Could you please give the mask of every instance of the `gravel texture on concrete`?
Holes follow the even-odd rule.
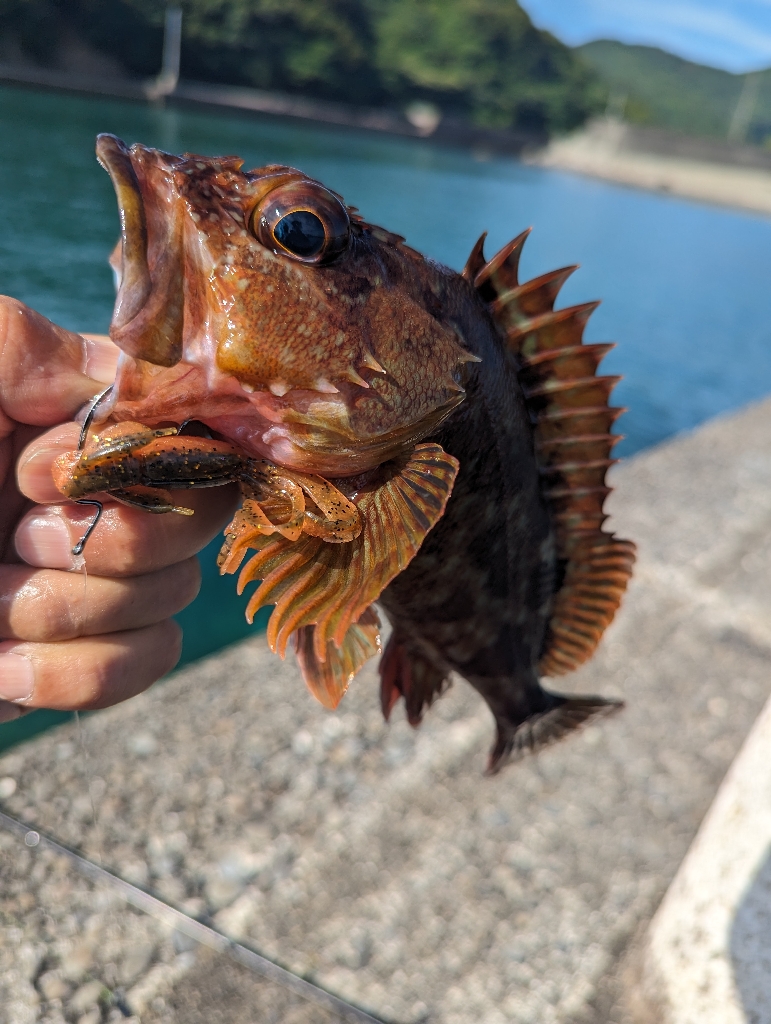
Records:
[[[294,663],[275,659],[261,639],[243,643],[186,669],[145,695],[84,720],[81,744],[74,724],[42,736],[0,758],[0,798],[6,810],[224,932],[384,1019],[409,1024],[569,1024],[627,1024],[635,1014],[626,992],[625,952],[653,915],[730,763],[769,693],[771,524],[771,403],[764,403],[633,459],[616,473],[612,525],[640,545],[639,569],[621,613],[592,663],[554,688],[625,697],[625,712],[489,779],[482,774],[493,727],[486,707],[460,680],[413,732],[397,710],[390,726],[381,721],[374,666],[361,672],[337,713],[326,712],[306,693]],[[131,1012],[145,1024],[216,1020],[200,1008],[212,1005],[227,1022],[294,1020],[280,993],[174,935],[76,877],[51,857],[0,833],[0,1019],[5,1024],[64,1021],[92,1024]],[[322,1021],[320,1012],[291,1000],[297,1021]]]

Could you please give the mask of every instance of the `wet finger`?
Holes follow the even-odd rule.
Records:
[[[111,706],[142,692],[173,668],[179,659],[181,648],[181,630],[172,619],[162,623],[140,629],[54,643],[20,643],[12,641],[0,642],[0,699],[26,709],[88,710]]]
[[[112,579],[17,565],[0,566],[0,638],[40,642],[51,642],[139,628],[160,622],[178,613],[196,597],[200,586],[200,570],[197,558],[190,559],[154,573],[123,579]]]

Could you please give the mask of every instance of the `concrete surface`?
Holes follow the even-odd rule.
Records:
[[[543,149],[526,157],[528,163],[565,170],[648,190],[665,192],[710,203],[768,214],[771,213],[771,169],[718,162],[686,156],[642,151],[629,145],[630,128],[623,123],[610,118],[596,121],[573,135],[554,139]]]
[[[0,758],[2,807],[238,939],[386,1020],[438,1024],[632,1024],[637,1012],[634,951],[701,823],[719,784],[771,691],[771,402],[766,402],[638,457],[618,469],[612,501],[615,528],[640,544],[640,567],[621,613],[592,663],[559,684],[563,689],[625,697],[624,713],[488,780],[481,775],[493,728],[486,707],[459,681],[413,733],[397,712],[390,727],[379,719],[374,669],[363,671],[337,713],[326,712],[306,694],[294,664],[274,659],[261,640],[243,643],[189,668],[141,697],[85,720],[81,745],[74,724],[40,737]],[[214,992],[222,1018],[234,1023],[269,1020],[283,998],[196,949],[77,878],[52,860],[0,835],[0,1021],[97,1024],[129,1011],[146,1024],[189,1024],[193,1007],[210,1006]]]
[[[657,1008],[662,1024],[768,1024],[771,1020],[771,757],[771,700],[766,706],[728,774],[652,925],[646,949],[643,982],[651,1003]]]

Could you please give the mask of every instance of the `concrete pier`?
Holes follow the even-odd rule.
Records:
[[[374,669],[362,672],[337,713],[326,712],[310,699],[290,658],[280,663],[260,640],[246,642],[190,667],[124,705],[39,737],[0,758],[0,810],[80,851],[87,858],[383,1020],[411,1024],[628,1024],[663,1020],[651,1002],[649,925],[771,689],[771,400],[640,455],[617,469],[610,503],[615,530],[640,544],[639,568],[621,613],[592,662],[558,688],[625,698],[625,712],[489,780],[481,775],[493,728],[488,711],[469,688],[459,680],[414,733],[396,712],[391,726],[380,721]],[[78,874],[69,860],[0,829],[0,1022],[12,1024],[141,1020],[142,1024],[308,1022],[344,1020],[192,940],[183,930],[126,905],[114,889]],[[752,1001],[755,981],[723,987],[732,1009],[709,1019],[768,1023]],[[721,927],[734,928],[759,862],[757,849],[743,861],[747,878],[732,878]],[[770,758],[754,757],[752,771],[738,771],[746,807],[767,788]],[[726,948],[725,973],[756,980],[749,940]],[[659,958],[653,999],[666,994]],[[698,994],[681,985],[680,1002]],[[698,1019],[683,1012],[672,1024]]]

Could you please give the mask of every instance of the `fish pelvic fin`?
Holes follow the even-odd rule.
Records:
[[[621,701],[594,696],[584,697],[567,697],[556,694],[547,694],[552,703],[551,707],[530,715],[523,721],[516,722],[496,716],[497,738],[488,758],[487,775],[496,775],[505,764],[522,759],[526,754],[538,752],[592,721],[618,712],[625,704]]]
[[[606,472],[615,461],[610,453],[620,437],[611,430],[622,409],[610,405],[610,393],[620,377],[597,375],[598,366],[612,344],[584,344],[583,331],[597,301],[558,310],[553,309],[560,288],[576,267],[566,267],[520,284],[518,276],[519,258],[528,232],[524,232],[484,263],[480,241],[472,253],[473,283],[498,328],[501,342],[514,362],[532,426],[542,494],[552,519],[557,547],[559,584],[540,656],[539,672],[550,677],[572,671],[591,657],[620,604],[635,562],[635,544],[605,532],[604,502],[611,490],[606,484]]]
[[[408,723],[414,727],[420,725],[424,713],[431,705],[450,685],[448,674],[420,654],[410,651],[395,632],[389,640],[379,666],[381,681],[380,693],[383,716],[387,722],[394,707],[400,698],[404,698]]]
[[[325,707],[333,710],[337,707],[348,688],[353,678],[365,662],[381,652],[380,621],[374,606],[369,606],[356,622],[350,625],[339,650],[332,641],[328,641],[325,660],[321,661],[317,656],[315,648],[314,625],[301,627],[292,635],[298,663],[305,682],[312,695]]]

